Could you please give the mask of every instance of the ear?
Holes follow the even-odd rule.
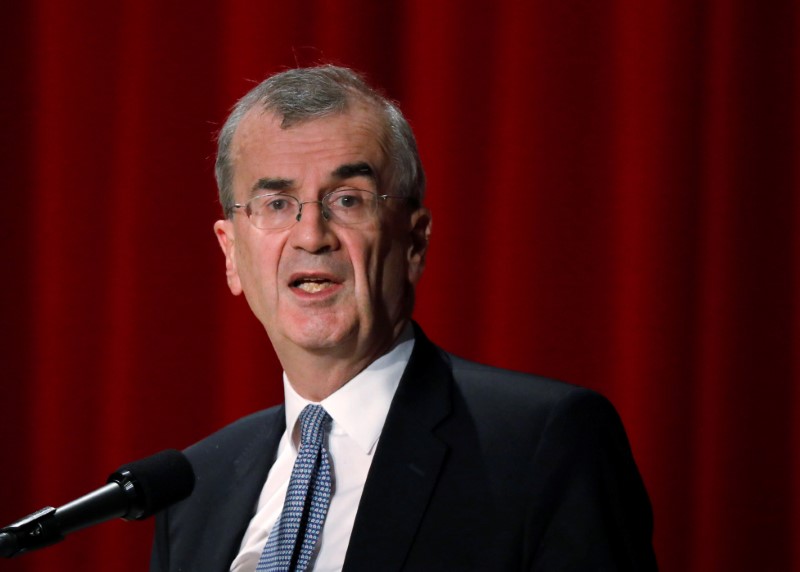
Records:
[[[408,263],[409,282],[415,286],[419,282],[425,265],[425,261],[430,239],[432,227],[432,220],[430,211],[425,207],[420,207],[411,214],[410,244],[409,244],[407,257]]]
[[[214,231],[220,246],[225,256],[226,274],[228,287],[234,295],[238,295],[242,293],[242,288],[236,265],[235,252],[235,231],[233,221],[229,219],[218,220],[214,225]]]

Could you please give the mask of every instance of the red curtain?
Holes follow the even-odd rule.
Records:
[[[399,102],[416,131],[430,181],[428,202],[435,216],[432,248],[415,317],[439,345],[474,360],[563,379],[603,391],[619,408],[654,505],[656,549],[663,571],[800,570],[800,308],[795,293],[800,285],[799,115],[800,9],[792,0],[511,1],[409,0],[170,2],[151,0],[5,2],[1,26],[3,222],[2,360],[0,526],[47,504],[58,505],[99,486],[119,464],[170,447],[183,448],[233,419],[280,401],[280,370],[264,332],[241,299],[230,297],[211,225],[218,215],[212,171],[215,133],[233,102],[265,75],[298,64],[331,62],[354,66]],[[77,533],[60,545],[3,564],[3,570],[145,570],[152,524],[115,522]]]

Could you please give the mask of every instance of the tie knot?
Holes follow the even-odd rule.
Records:
[[[310,445],[318,447],[322,444],[323,437],[326,429],[326,424],[332,419],[321,405],[311,404],[305,407],[299,416],[300,426],[300,439],[301,445]]]

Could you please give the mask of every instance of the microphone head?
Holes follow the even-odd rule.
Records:
[[[191,464],[182,452],[172,449],[168,449],[146,458],[123,465],[117,471],[110,475],[107,482],[118,482],[130,498],[130,509],[124,519],[143,519],[189,496],[193,490],[196,478]]]

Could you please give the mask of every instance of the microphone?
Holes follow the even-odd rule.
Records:
[[[190,462],[180,451],[170,449],[122,466],[108,477],[106,485],[59,508],[46,507],[23,518],[0,530],[0,557],[10,558],[19,554],[52,545],[64,539],[66,534],[115,518],[122,518],[126,520],[138,520],[146,518],[158,511],[189,496],[194,488],[195,476]]]

